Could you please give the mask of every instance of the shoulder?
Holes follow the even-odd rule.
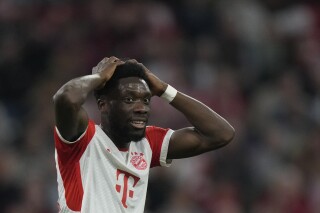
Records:
[[[164,128],[155,126],[148,126],[146,130],[146,138],[149,144],[153,154],[152,156],[151,167],[158,166],[167,166],[171,163],[166,161],[168,160],[166,159],[169,143],[171,136],[174,131],[168,128]]]
[[[92,138],[96,130],[96,125],[94,121],[93,120],[89,120],[88,123],[86,130],[75,140],[73,141],[69,141],[62,137],[58,128],[56,126],[54,129],[54,133],[55,141],[57,142],[61,142],[67,144],[72,144],[76,143],[80,141],[87,140]]]
[[[157,135],[160,135],[165,134],[170,130],[169,128],[165,128],[154,126],[147,126],[146,131],[146,136],[147,138],[150,137]]]
[[[164,139],[167,138],[169,139],[174,131],[169,128],[165,128],[154,126],[147,126],[146,131],[146,136],[145,136],[149,143],[151,145],[155,143],[157,144],[161,144]]]

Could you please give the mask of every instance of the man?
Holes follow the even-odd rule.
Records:
[[[55,131],[56,163],[57,169],[60,212],[109,213],[125,212],[136,213],[142,213],[144,209],[150,167],[159,166],[169,166],[172,159],[190,157],[216,149],[229,143],[234,138],[234,129],[228,122],[204,104],[178,91],[158,78],[143,65],[134,60],[122,61],[115,57],[110,57],[102,60],[93,70],[93,74],[73,79],[61,87],[53,97],[54,102],[56,125]],[[150,101],[152,96],[160,96],[177,110],[184,114],[193,126],[175,131],[153,126],[146,126],[148,120],[150,108]],[[101,116],[101,124],[97,125],[89,119],[87,113],[82,107],[88,95],[94,90]]]

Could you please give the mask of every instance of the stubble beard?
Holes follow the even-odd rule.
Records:
[[[145,128],[141,130],[135,131],[134,128],[130,127],[129,125],[120,127],[120,126],[115,123],[112,124],[115,124],[110,126],[112,134],[114,136],[122,141],[126,141],[128,143],[132,141],[134,142],[138,142],[139,141],[145,137],[145,134],[146,128]],[[140,132],[142,133],[139,133]]]

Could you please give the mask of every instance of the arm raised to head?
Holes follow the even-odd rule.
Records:
[[[82,106],[86,100],[89,93],[96,89],[102,88],[105,84],[112,76],[115,70],[118,65],[123,64],[123,62],[117,58],[113,56],[109,58],[104,58],[97,66],[93,68],[92,74],[76,78],[69,81],[62,86],[56,93],[53,97],[55,117],[56,126],[63,138],[69,141],[73,141],[77,139],[86,129],[88,124],[88,116],[86,112]]]
[[[217,113],[201,102],[181,92],[175,90],[174,88],[162,81],[149,70],[141,64],[144,68],[150,82],[150,88],[153,95],[162,97],[168,101],[174,108],[182,113],[187,119],[191,123],[192,127],[188,127],[177,130],[172,134],[170,141],[167,159],[173,159],[190,157],[216,149],[226,145],[234,138],[235,132],[234,128],[222,117]]]

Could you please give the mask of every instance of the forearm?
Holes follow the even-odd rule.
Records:
[[[214,142],[217,141],[223,141],[230,142],[234,136],[234,130],[232,126],[222,117],[207,106],[199,101],[195,99],[180,92],[178,92],[176,96],[170,104],[182,113],[183,113],[188,120],[195,128],[202,135],[207,139]]]
[[[55,112],[55,117],[56,125],[64,139],[71,141],[73,141],[79,137],[83,133],[87,127],[88,121],[88,117],[86,112],[82,107],[87,98],[88,94],[103,83],[103,80],[96,74],[92,75],[88,75],[73,79],[68,82],[61,87],[53,97]]]
[[[76,139],[86,130],[88,123],[89,118],[87,113],[82,106],[85,102],[87,98],[89,93],[96,89],[101,89],[105,84],[112,76],[117,66],[123,63],[123,62],[113,56],[109,58],[104,58],[97,66],[93,68],[93,75],[88,75],[73,79],[68,82],[61,87],[54,96],[53,98],[55,113],[55,119],[56,125],[60,132],[63,137],[64,138],[70,141]]]
[[[55,102],[60,100],[58,99],[63,99],[63,102],[67,102],[75,106],[82,106],[86,100],[89,93],[100,86],[104,83],[104,81],[98,74],[94,74],[92,75],[88,75],[73,79],[68,82],[61,87],[53,97],[54,101]]]

